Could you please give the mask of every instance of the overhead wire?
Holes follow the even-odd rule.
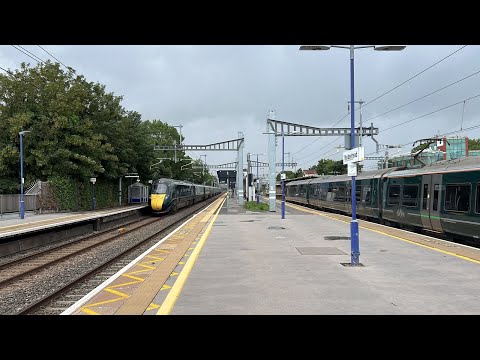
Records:
[[[401,83],[386,91],[372,100],[361,105],[364,107],[376,101],[386,95],[402,86],[420,75],[425,72],[429,70],[442,62],[460,51],[468,45],[464,45],[458,49],[431,65]],[[304,150],[313,144],[321,138],[319,137],[301,149],[292,154],[298,153]],[[351,113],[349,112],[339,119],[332,127],[336,126],[348,116]],[[469,77],[476,75],[476,73],[470,75],[465,78],[458,81],[459,82],[464,80]],[[360,109],[360,105],[356,110],[352,105],[352,111],[356,111]],[[453,83],[446,87],[456,84]],[[372,120],[369,119],[365,121]],[[407,104],[401,107],[408,105]],[[436,92],[441,90],[441,89]]]

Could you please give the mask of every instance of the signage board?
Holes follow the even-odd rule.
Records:
[[[349,163],[348,164],[348,176],[357,176],[357,163],[351,162]]]
[[[350,163],[363,161],[365,157],[364,152],[364,147],[357,147],[359,148],[352,149],[344,152],[343,155],[343,164],[347,164]]]

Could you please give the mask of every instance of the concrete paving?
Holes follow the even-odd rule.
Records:
[[[360,229],[360,260],[364,267],[345,267],[341,263],[350,263],[350,240],[327,240],[329,236],[350,237],[349,224],[304,212],[287,207],[286,219],[281,220],[278,203],[276,213],[265,212],[257,213],[248,212],[238,206],[235,200],[230,200],[228,209],[224,205],[175,305],[171,314],[480,314],[480,264],[439,252],[378,233]],[[324,249],[313,249],[313,253],[338,253],[342,255],[302,255],[298,249],[304,247],[320,247]],[[304,253],[312,253],[312,249],[300,249]]]

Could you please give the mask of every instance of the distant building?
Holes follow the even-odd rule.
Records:
[[[448,138],[444,137],[438,139],[435,143],[431,144],[415,159],[410,152],[394,156],[388,159],[388,167],[399,167],[403,166],[410,167],[418,167],[423,166],[422,162],[426,164],[431,164],[437,161],[454,159],[471,156],[480,156],[480,151],[474,150],[469,151],[468,144],[468,137],[456,137]]]
[[[317,170],[303,170],[303,176],[306,177],[313,177],[318,175],[316,171]]]

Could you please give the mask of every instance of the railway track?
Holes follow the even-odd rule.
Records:
[[[104,257],[99,261],[92,261],[91,266],[84,270],[76,272],[73,276],[68,276],[50,289],[45,290],[37,289],[39,295],[27,303],[10,310],[7,314],[33,314],[37,313],[46,314],[59,313],[113,274],[132,260],[145,249],[151,246],[162,233],[169,232],[198,210],[207,206],[218,198],[217,196],[195,206],[179,211],[174,220],[168,221],[159,227],[152,229],[158,221],[170,219],[170,217],[153,218],[133,228],[99,241],[89,237],[81,244],[73,243],[55,248],[51,254],[48,252],[37,254],[4,264],[0,268],[0,291],[6,287],[23,288],[22,283],[29,280],[39,282],[34,280],[42,271],[58,272],[61,276],[61,270],[54,270],[59,266],[67,264],[71,267],[79,255],[90,256],[89,254],[109,248],[113,252],[108,256]],[[60,303],[54,304],[55,300],[73,288],[77,289],[79,284],[82,284],[80,294],[70,297],[70,301],[60,300]],[[120,242],[129,234],[133,234],[142,228],[144,235],[138,234],[138,239]],[[44,311],[47,308],[54,311]],[[145,231],[149,231],[147,236]]]
[[[55,248],[41,251],[0,265],[0,286],[7,284],[19,278],[40,270],[46,267],[80,254],[85,251],[90,250],[96,247],[115,240],[142,227],[159,220],[150,218],[139,222],[137,221],[123,226],[116,230],[117,234],[104,238],[104,234],[112,231],[107,231],[100,234],[93,234],[87,237],[71,243],[63,244]]]

